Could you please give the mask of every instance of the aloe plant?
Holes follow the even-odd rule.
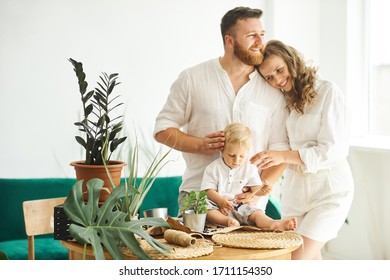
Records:
[[[171,161],[166,159],[172,149],[172,147],[159,158],[161,150],[155,155],[141,178],[138,177],[138,168],[139,164],[138,159],[139,153],[137,137],[134,146],[129,153],[129,174],[127,178],[124,178],[124,182],[120,184],[128,195],[124,197],[124,199],[118,202],[118,206],[122,211],[127,213],[127,218],[128,220],[137,215],[142,204],[145,198],[162,168]],[[111,187],[114,189],[116,188],[108,168],[107,164],[103,161],[109,179],[111,183]],[[130,193],[127,192],[131,189]]]
[[[87,182],[88,196],[88,201],[85,205],[82,193],[82,180],[78,181],[72,188],[70,193],[64,203],[64,210],[66,215],[74,222],[70,225],[69,230],[72,237],[78,242],[84,244],[90,244],[94,252],[95,258],[101,260],[105,259],[104,254],[103,245],[114,259],[123,259],[124,257],[119,244],[123,244],[127,247],[140,259],[150,259],[150,256],[145,253],[136,239],[135,234],[146,240],[150,245],[162,254],[166,254],[172,248],[160,242],[149,235],[146,231],[141,228],[144,226],[153,226],[170,227],[168,223],[160,218],[150,218],[139,220],[127,220],[128,214],[117,207],[117,206],[123,199],[139,192],[131,186],[122,185],[115,188],[102,206],[98,205],[100,192],[104,184],[102,180],[96,178]]]
[[[112,116],[113,112],[124,103],[116,103],[118,96],[113,97],[113,93],[116,86],[120,84],[117,73],[111,74],[103,73],[99,77],[101,82],[97,82],[98,86],[94,90],[88,91],[88,84],[82,63],[70,58],[69,60],[72,64],[78,80],[80,94],[82,103],[83,113],[83,119],[75,124],[81,132],[85,133],[85,139],[79,136],[75,136],[76,140],[85,150],[85,164],[90,165],[103,165],[103,161],[108,162],[112,154],[117,148],[121,144],[125,141],[127,137],[117,137],[123,127],[123,115],[116,116]]]

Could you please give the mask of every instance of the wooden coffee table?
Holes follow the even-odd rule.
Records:
[[[215,247],[211,254],[195,258],[191,258],[191,260],[291,260],[291,253],[299,247],[299,246],[295,247],[279,249],[247,249],[224,247]],[[61,240],[62,245],[68,249],[69,255],[69,260],[83,260],[84,246],[73,241],[67,241]],[[94,254],[91,246],[87,246],[86,255],[85,259],[90,260],[94,260]],[[105,259],[112,259],[109,253],[105,250]],[[127,257],[125,259],[131,259],[133,258]]]

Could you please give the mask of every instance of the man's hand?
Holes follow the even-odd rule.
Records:
[[[218,131],[207,135],[202,139],[202,143],[200,149],[202,154],[207,154],[205,155],[211,154],[222,151],[224,147],[225,139],[223,131]]]
[[[224,146],[225,139],[223,131],[218,131],[211,133],[207,135],[202,138],[189,135],[176,128],[168,128],[164,130],[159,132],[155,136],[156,141],[160,143],[168,146],[182,152],[199,154],[210,155],[223,150]]]

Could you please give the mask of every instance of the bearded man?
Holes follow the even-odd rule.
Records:
[[[238,7],[226,12],[221,21],[221,31],[224,47],[224,52],[223,56],[206,61],[181,72],[177,79],[172,85],[166,102],[156,119],[154,133],[155,140],[181,152],[187,166],[183,175],[178,200],[180,207],[185,195],[192,190],[199,191],[205,167],[219,156],[224,147],[224,135],[222,131],[228,124],[235,122],[243,123],[251,129],[253,136],[253,143],[248,156],[267,149],[280,150],[289,149],[285,124],[287,113],[284,100],[281,92],[274,89],[266,83],[255,69],[255,65],[260,64],[263,57],[261,52],[265,44],[264,39],[265,31],[260,19],[263,11],[246,7]],[[264,170],[259,170],[261,180],[269,185],[269,190],[280,177],[286,165],[280,165]],[[255,197],[258,206],[265,209],[269,196]],[[249,193],[242,193],[236,197],[237,204],[246,197]],[[235,185],[240,182],[228,182]],[[228,181],[229,174],[225,174]]]

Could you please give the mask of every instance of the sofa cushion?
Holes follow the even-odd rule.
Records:
[[[165,207],[168,208],[168,215],[172,217],[177,217],[179,208],[178,203],[179,188],[181,184],[182,180],[181,176],[173,176],[171,177],[164,177],[158,178],[154,181],[153,185],[150,189],[145,198],[140,208],[140,217],[143,217],[143,211],[148,209]]]
[[[36,237],[34,242],[35,248],[35,260],[64,260],[68,259],[68,250],[64,247],[62,245],[59,240],[54,240],[53,235],[46,235],[48,236]],[[12,240],[4,241],[0,242],[0,251],[6,252],[8,259],[13,260],[28,260],[28,244],[27,239],[18,239],[16,240]]]
[[[27,238],[25,231],[22,205],[23,201],[56,197],[63,197],[68,195],[71,188],[77,180],[69,178],[18,179],[8,179],[0,178],[0,220],[5,227],[0,230],[0,241],[19,239]]]
[[[271,217],[273,219],[281,219],[280,204],[276,199],[271,196],[270,195],[266,208],[265,212],[267,216]]]
[[[2,195],[0,197],[0,221],[4,222],[7,226],[0,230],[0,241],[2,241],[27,238],[24,223],[22,203],[27,200],[42,199],[47,198],[68,196],[70,190],[76,181],[76,179],[64,178],[46,178],[42,179],[0,179],[0,190]]]

